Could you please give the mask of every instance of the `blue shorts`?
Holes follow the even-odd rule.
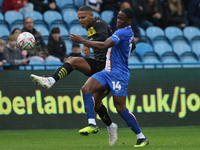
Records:
[[[97,73],[91,76],[93,78],[97,80],[103,85],[104,89],[104,90],[109,89],[112,91],[112,95],[115,96],[127,96],[127,89],[130,77],[130,74],[126,75],[119,74],[114,72],[110,72],[103,70],[101,72],[97,72]]]

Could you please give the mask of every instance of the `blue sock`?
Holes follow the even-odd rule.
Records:
[[[126,108],[123,112],[120,113],[120,115],[125,121],[130,128],[131,126],[131,130],[135,132],[135,134],[137,134],[141,133],[140,127],[139,126],[134,115]]]
[[[94,99],[93,94],[83,94],[84,103],[85,107],[85,111],[87,116],[87,119],[91,119],[91,118],[95,119],[95,114],[94,109],[95,103]]]

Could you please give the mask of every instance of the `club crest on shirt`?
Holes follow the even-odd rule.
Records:
[[[87,37],[90,37],[98,33],[97,32],[93,27],[90,27],[87,32]]]

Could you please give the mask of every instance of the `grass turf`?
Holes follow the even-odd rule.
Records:
[[[82,136],[78,134],[78,129],[54,130],[32,130],[0,131],[0,150],[102,150],[106,149],[113,150],[125,150],[140,149],[132,147],[136,142],[136,137],[133,133],[129,128],[120,128],[118,131],[118,142],[116,146],[112,147],[108,146],[108,136],[106,128],[100,130],[98,134],[92,134],[88,136]],[[200,127],[179,127],[145,128],[141,128],[143,132],[150,142],[150,144],[142,149],[149,150],[200,150]]]

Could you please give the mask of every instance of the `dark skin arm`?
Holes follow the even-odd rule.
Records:
[[[70,35],[69,39],[74,42],[79,43],[81,43],[88,47],[96,48],[99,49],[103,49],[101,50],[106,49],[107,49],[107,48],[115,46],[115,44],[109,37],[106,41],[102,42],[94,41],[85,40],[82,36],[78,35],[70,34]],[[135,43],[133,43],[131,53],[136,47]]]
[[[94,41],[85,40],[82,36],[78,35],[70,34],[70,35],[69,39],[74,42],[79,43],[81,43],[88,47],[96,48],[97,49],[106,50],[108,48],[115,46],[115,44],[109,37],[106,41],[102,42]]]

